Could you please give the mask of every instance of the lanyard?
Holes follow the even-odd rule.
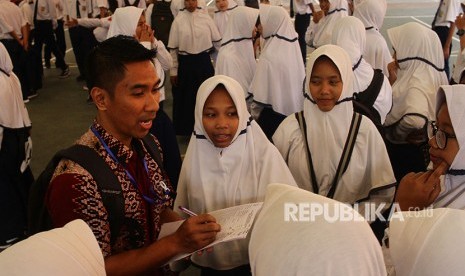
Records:
[[[110,156],[115,163],[122,166],[124,170],[125,173],[136,190],[140,192],[145,201],[151,205],[157,203],[157,199],[156,201],[157,196],[154,190],[152,185],[149,185],[149,192],[152,196],[153,197],[148,197],[150,196],[144,194],[139,190],[138,185],[135,179],[132,175],[126,168],[126,167],[121,164],[100,135],[94,127],[95,126],[91,126],[91,130],[98,139],[103,146],[106,151]],[[147,174],[148,177],[148,174],[149,176],[147,162],[146,164],[145,158],[142,158],[144,168]],[[165,189],[166,184],[164,182],[160,185]]]

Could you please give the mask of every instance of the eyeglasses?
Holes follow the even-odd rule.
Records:
[[[439,149],[445,149],[447,145],[447,142],[448,138],[456,138],[456,136],[451,134],[449,134],[438,128],[435,121],[430,121],[428,124],[427,130],[428,138],[432,140],[433,136],[434,136],[436,140],[436,143]]]

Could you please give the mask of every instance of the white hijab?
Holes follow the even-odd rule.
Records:
[[[309,28],[313,28],[313,40],[312,45],[315,49],[323,45],[330,44],[332,35],[333,27],[337,19],[343,17],[348,16],[348,5],[346,0],[330,0],[330,7],[327,15],[325,16],[316,24],[312,20]]]
[[[444,65],[443,52],[440,40],[435,32],[430,29],[415,22],[411,22],[400,26],[388,29],[388,35],[395,50],[400,68],[397,73],[397,79],[392,86],[393,98],[393,106],[385,121],[386,126],[392,125],[401,119],[404,114],[411,113],[416,113],[425,116],[430,120],[434,120],[434,106],[437,91],[440,85],[447,85],[448,81],[444,69]]]
[[[250,119],[242,89],[238,82],[226,76],[218,75],[208,79],[200,86],[196,101],[194,133],[191,138],[181,170],[177,191],[177,197],[175,203],[175,210],[180,206],[184,206],[197,213],[206,213],[215,210],[242,204],[263,201],[266,187],[269,183],[276,182],[286,183],[290,185],[296,185],[288,168],[278,151],[268,140],[256,122]],[[202,115],[205,102],[212,91],[216,88],[218,84],[223,84],[233,100],[239,116],[239,125],[231,145],[225,148],[216,148],[206,133],[202,123]],[[192,256],[193,261],[200,265],[220,269],[228,269],[248,263],[247,244],[246,240],[217,245],[212,253]]]
[[[114,36],[120,35],[124,35],[134,37],[136,33],[137,26],[140,18],[143,12],[143,9],[132,6],[126,6],[128,7],[117,8],[112,18],[107,36],[107,39]],[[158,76],[163,82],[165,74],[163,69],[160,63],[156,57],[154,60],[155,67]],[[165,100],[165,90],[163,86],[160,90],[160,101]]]
[[[387,77],[389,74],[387,68],[388,63],[390,63],[392,59],[390,52],[385,39],[380,32],[383,23],[387,8],[386,0],[365,0],[360,3],[354,2],[354,12],[353,16],[359,18],[362,22],[366,30],[366,44],[363,53],[364,59],[376,69],[381,69]]]
[[[259,10],[243,6],[239,6],[230,12],[229,19],[222,41],[222,45],[219,51],[216,63],[215,72],[218,75],[226,75],[238,81],[241,85],[244,91],[244,97],[248,97],[248,89],[254,75],[255,74],[256,64],[252,42],[252,34],[259,12]]]
[[[198,10],[191,12],[187,10],[183,10],[176,16],[171,28],[169,37],[168,48],[173,49],[178,49],[179,54],[198,54],[207,51],[213,47],[213,42],[218,42],[221,40],[221,36],[213,20],[209,15]]]
[[[465,211],[461,210],[449,209],[442,208],[440,209],[432,209],[415,212],[403,212],[395,214],[396,219],[391,219],[390,223],[389,238],[389,249],[397,275],[407,276],[421,275],[425,276],[442,275],[455,276],[464,275],[465,269]],[[402,217],[403,221],[398,218]]]
[[[234,9],[238,7],[238,6],[233,0],[229,0],[228,2],[228,6],[226,11],[222,11],[218,10],[215,6],[214,16],[213,18],[216,25],[221,36],[223,37],[227,24],[229,20],[230,14]]]
[[[251,235],[249,247],[250,262],[253,275],[279,276],[284,275],[343,275],[350,276],[387,275],[380,246],[367,222],[351,207],[336,201],[303,190],[298,188],[280,184],[270,184],[267,189],[264,205],[255,222]],[[340,210],[344,210],[353,220],[346,221],[340,220],[328,222],[323,215],[316,215],[314,221],[286,221],[286,206],[290,205],[298,206],[308,204],[322,206],[327,214],[334,214]]]
[[[332,44],[337,45],[344,48],[350,57],[354,75],[354,84],[353,91],[356,93],[362,92],[368,88],[372,81],[374,74],[373,68],[363,57],[362,52],[365,47],[366,39],[366,34],[363,23],[358,18],[351,16],[347,16],[338,19],[334,25],[332,37]],[[387,78],[385,76],[384,79],[383,84],[375,101],[374,106],[380,115],[382,124],[383,123],[392,106],[392,89]]]
[[[307,98],[304,103],[304,116],[306,121],[308,146],[311,152],[317,182],[319,186],[319,194],[327,195],[332,185],[349,131],[353,114],[352,102],[343,100],[352,97],[353,85],[353,75],[350,58],[341,47],[334,45],[325,45],[312,52],[307,64],[307,75],[305,83],[305,93]],[[340,180],[333,199],[350,204],[369,197],[371,191],[382,187],[387,188],[396,182],[382,138],[373,123],[367,118],[363,117],[348,167]],[[308,160],[306,152],[305,141],[294,114],[284,120],[273,136],[273,141],[283,156],[288,156],[286,159],[299,187],[313,192],[308,166]],[[326,56],[332,60],[339,70],[343,85],[343,89],[337,105],[329,112],[321,111],[316,104],[312,103],[313,99],[309,90],[309,81],[315,61],[322,56]],[[392,200],[393,191],[386,190],[386,201]]]
[[[295,112],[302,110],[303,101],[302,90],[302,84],[305,77],[305,72],[304,65],[298,42],[298,35],[295,30],[290,18],[286,11],[281,7],[265,5],[260,6],[260,20],[263,27],[263,32],[262,36],[267,40],[259,59],[256,71],[249,90],[254,97],[254,101],[271,106],[273,110],[284,115],[289,115]]]
[[[434,204],[435,207],[445,207],[461,209],[465,209],[465,175],[462,174],[465,173],[465,130],[464,126],[465,122],[465,85],[445,85],[440,88],[437,95],[436,108],[436,116],[437,116],[439,109],[444,102],[446,102],[450,117],[459,146],[459,151],[453,161],[448,171],[445,175],[441,184],[441,192]]]
[[[0,265],[2,274],[23,276],[28,275],[59,275],[80,276],[87,275],[91,276],[106,275],[103,255],[95,237],[92,231],[84,221],[80,220],[75,220],[62,227],[39,233],[6,249],[6,250],[0,253]]]
[[[3,127],[17,129],[31,126],[31,122],[26,108],[23,99],[19,80],[12,70],[13,70],[13,65],[10,57],[4,45],[0,42],[0,69],[5,72],[0,72],[0,127]],[[1,145],[1,138],[0,140],[0,147]]]

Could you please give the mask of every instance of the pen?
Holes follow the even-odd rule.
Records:
[[[190,210],[182,206],[177,207],[184,213],[190,216],[197,216],[197,214]]]

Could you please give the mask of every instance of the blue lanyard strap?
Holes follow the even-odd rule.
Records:
[[[150,204],[155,204],[157,201],[154,199],[157,197],[152,185],[149,185],[149,193],[154,197],[152,198],[144,194],[139,190],[138,185],[135,179],[129,171],[120,163],[107,144],[103,139],[96,129],[92,126],[91,125],[91,130],[98,139],[103,146],[106,151],[110,156],[115,163],[122,166],[124,170],[125,173],[136,190],[140,192],[145,201]],[[146,164],[145,158],[142,157],[142,161],[148,177],[148,174],[149,176],[147,162]],[[162,188],[164,188],[164,190],[166,185],[162,180]]]

